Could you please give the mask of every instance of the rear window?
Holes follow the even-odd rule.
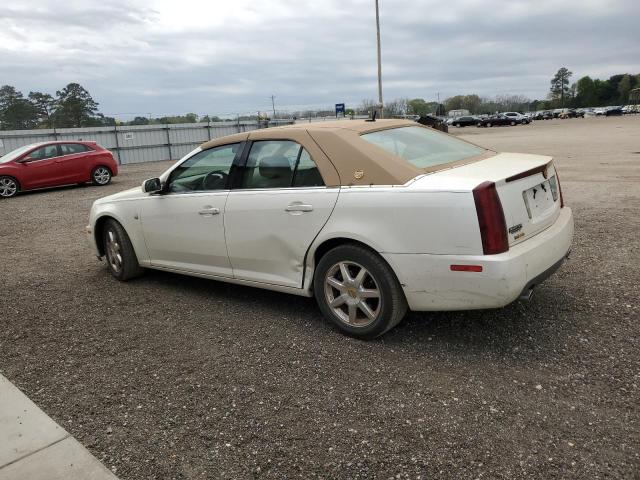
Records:
[[[363,134],[361,138],[409,162],[420,169],[459,161],[483,154],[485,149],[468,143],[451,136],[426,128],[410,126],[390,129]]]

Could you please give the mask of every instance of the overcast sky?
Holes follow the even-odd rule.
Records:
[[[305,106],[329,106],[341,101],[354,105],[377,97],[374,0],[100,0],[22,0],[1,2],[0,9],[0,84],[12,84],[26,95],[31,90],[53,93],[71,81],[83,84],[99,103],[101,112],[123,118],[128,114],[210,113],[227,114],[271,109],[270,94],[276,95],[276,108],[289,109]],[[384,98],[417,97],[433,100],[457,94],[524,94],[532,98],[545,98],[551,76],[563,65],[571,69],[575,80],[584,75],[602,78],[618,73],[640,73],[640,0],[380,0]]]

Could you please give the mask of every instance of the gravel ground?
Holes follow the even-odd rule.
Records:
[[[409,315],[405,322],[379,340],[364,343],[340,335],[321,318],[313,300],[154,271],[126,285],[113,280],[87,247],[83,231],[92,200],[129,187],[163,170],[169,164],[127,165],[109,187],[64,188],[27,194],[0,203],[0,311],[0,370],[123,479],[270,478],[640,478],[640,353],[639,348],[640,116],[636,117],[543,121],[526,127],[452,129],[456,134],[499,150],[554,154],[560,173],[566,202],[575,210],[576,233],[572,257],[562,269],[539,288],[530,303],[517,303],[500,310]]]

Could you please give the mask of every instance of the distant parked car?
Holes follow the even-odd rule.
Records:
[[[500,114],[494,115],[487,118],[481,119],[476,122],[477,127],[485,127],[502,126],[509,125],[514,126],[518,124],[517,119],[513,118]]]
[[[419,117],[417,121],[420,125],[428,126],[446,133],[448,132],[448,126],[447,121],[444,120],[432,115],[425,115]]]
[[[504,112],[503,115],[516,120],[518,124],[526,124],[530,123],[530,121],[529,117],[518,112]]]
[[[602,107],[601,107],[593,109],[593,113],[597,116],[604,116],[606,111],[606,109]]]
[[[16,149],[0,157],[0,197],[6,198],[15,196],[19,191],[90,182],[100,186],[109,184],[112,178],[118,174],[118,165],[110,152],[94,142],[82,141],[62,141],[58,142],[46,142],[27,145]]]
[[[605,109],[604,115],[607,116],[616,116],[623,115],[623,112],[622,107],[618,106],[613,106]]]
[[[453,119],[451,122],[452,125],[456,127],[460,127],[471,126],[476,125],[476,124],[478,120],[476,117],[472,116],[463,116]]]
[[[564,111],[560,113],[559,117],[557,117],[563,119],[574,118],[578,118],[578,117],[582,118],[584,117],[584,113],[585,112],[574,109],[564,109]]]

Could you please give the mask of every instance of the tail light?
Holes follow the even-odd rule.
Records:
[[[473,193],[480,230],[484,254],[488,255],[506,252],[509,248],[505,218],[501,203],[494,183],[486,181],[474,188]]]

